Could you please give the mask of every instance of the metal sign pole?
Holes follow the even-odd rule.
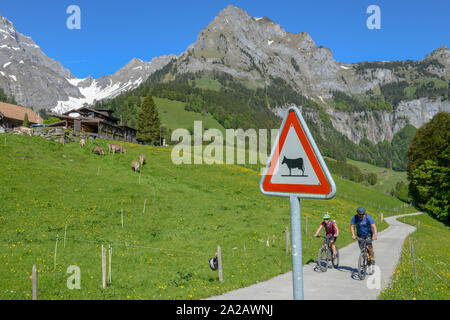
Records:
[[[291,227],[292,257],[293,271],[292,269],[293,281],[293,292],[294,300],[304,300],[303,280],[302,257],[301,225],[300,204],[300,199],[295,196],[296,195],[291,195],[290,198],[291,222]]]

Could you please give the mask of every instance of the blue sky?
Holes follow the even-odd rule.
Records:
[[[443,45],[450,47],[450,4],[449,0],[408,1],[404,0],[319,0],[272,1],[260,0],[225,1],[217,0],[177,1],[129,0],[125,1],[87,0],[48,0],[32,1],[17,0],[0,2],[0,14],[13,22],[18,31],[33,38],[46,55],[59,61],[77,77],[83,78],[89,75],[96,77],[113,73],[135,57],[148,61],[157,56],[174,53],[178,55],[196,40],[198,34],[227,5],[232,4],[247,11],[253,17],[267,16],[287,31],[293,33],[308,32],[317,44],[331,49],[335,59],[341,62],[354,62],[380,60],[420,60],[433,50]],[[66,12],[67,6],[77,4],[81,10],[81,30],[69,30],[65,25],[69,16]],[[369,30],[365,24],[369,16],[365,10],[373,4],[381,8],[381,30]]]

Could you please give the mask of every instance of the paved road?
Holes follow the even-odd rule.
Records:
[[[311,263],[303,266],[304,284],[304,295],[306,300],[326,300],[330,299],[341,300],[367,300],[376,299],[380,292],[387,287],[400,257],[402,247],[407,234],[416,231],[413,226],[401,223],[396,219],[407,215],[401,215],[384,219],[391,225],[386,229],[378,234],[378,240],[373,242],[376,258],[376,263],[379,268],[381,277],[380,289],[372,289],[376,284],[374,277],[367,277],[362,282],[356,274],[356,270],[359,253],[359,249],[356,241],[340,250],[340,267],[336,269],[329,269],[324,273],[316,270],[316,263]],[[209,298],[215,300],[293,300],[292,271],[266,281],[248,287],[235,290],[222,295]],[[410,215],[418,215],[423,213],[415,213]]]

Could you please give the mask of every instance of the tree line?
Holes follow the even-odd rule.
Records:
[[[446,112],[440,112],[434,116],[430,122],[418,129],[407,151],[408,164],[407,169],[407,175],[410,183],[409,188],[409,194],[415,203],[420,208],[427,211],[436,218],[444,222],[449,225],[450,202],[450,113]]]

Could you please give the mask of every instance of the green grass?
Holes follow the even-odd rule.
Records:
[[[347,163],[357,166],[364,174],[371,173],[375,173],[377,176],[377,184],[373,188],[379,192],[390,193],[395,187],[398,182],[405,182],[407,185],[407,173],[379,167],[363,162],[347,159]]]
[[[39,299],[200,299],[266,280],[291,269],[291,256],[285,253],[285,228],[290,225],[289,199],[264,196],[259,191],[259,172],[234,165],[175,165],[170,161],[171,149],[126,144],[129,154],[98,156],[89,153],[95,143],[106,148],[108,141],[88,141],[87,149],[81,149],[77,143],[62,145],[36,137],[1,134],[0,142],[0,300],[31,298],[31,268],[36,263],[39,273]],[[337,195],[333,200],[302,200],[303,252],[304,263],[314,260],[321,241],[310,237],[318,225],[324,212],[330,212],[342,231],[338,243],[342,247],[351,242],[348,225],[357,207],[363,204],[378,222],[382,211],[385,216],[413,211],[396,199],[363,186],[336,177]],[[112,284],[104,292],[101,288],[101,244],[112,244]],[[224,281],[220,284],[217,273],[209,269],[208,260],[215,255],[218,245],[222,246]],[[81,290],[67,290],[67,267],[77,265],[81,270]],[[141,154],[145,154],[148,162],[140,176],[132,172],[129,164]],[[56,269],[53,262],[57,235],[59,237]],[[121,224],[121,208],[124,213],[124,229]],[[65,247],[63,241],[66,222],[67,236]],[[305,234],[306,218],[308,216],[308,234]],[[142,210],[146,199],[146,212]],[[384,222],[379,229],[387,227]]]
[[[194,121],[203,121],[203,129],[208,128],[215,128],[225,133],[225,130],[221,124],[219,123],[209,114],[204,115],[196,112],[186,111],[184,108],[186,104],[182,102],[166,99],[154,97],[154,101],[158,108],[161,121],[162,125],[167,127],[173,130],[180,128],[189,129],[193,129]]]
[[[197,87],[201,89],[209,90],[220,91],[220,90],[222,87],[221,83],[216,80],[208,78],[203,77],[201,78],[195,79],[195,87]],[[189,80],[189,84],[193,85],[192,84],[192,80]]]
[[[418,229],[406,239],[402,252],[400,261],[395,270],[393,281],[390,286],[381,293],[378,299],[401,300],[450,300],[450,294],[449,288],[450,278],[449,268],[450,260],[450,249],[448,240],[450,236],[450,232],[449,227],[431,217],[427,213],[419,216],[404,217],[398,220],[415,226]],[[411,251],[411,243],[413,244],[415,259],[417,280],[414,274],[414,266]]]

